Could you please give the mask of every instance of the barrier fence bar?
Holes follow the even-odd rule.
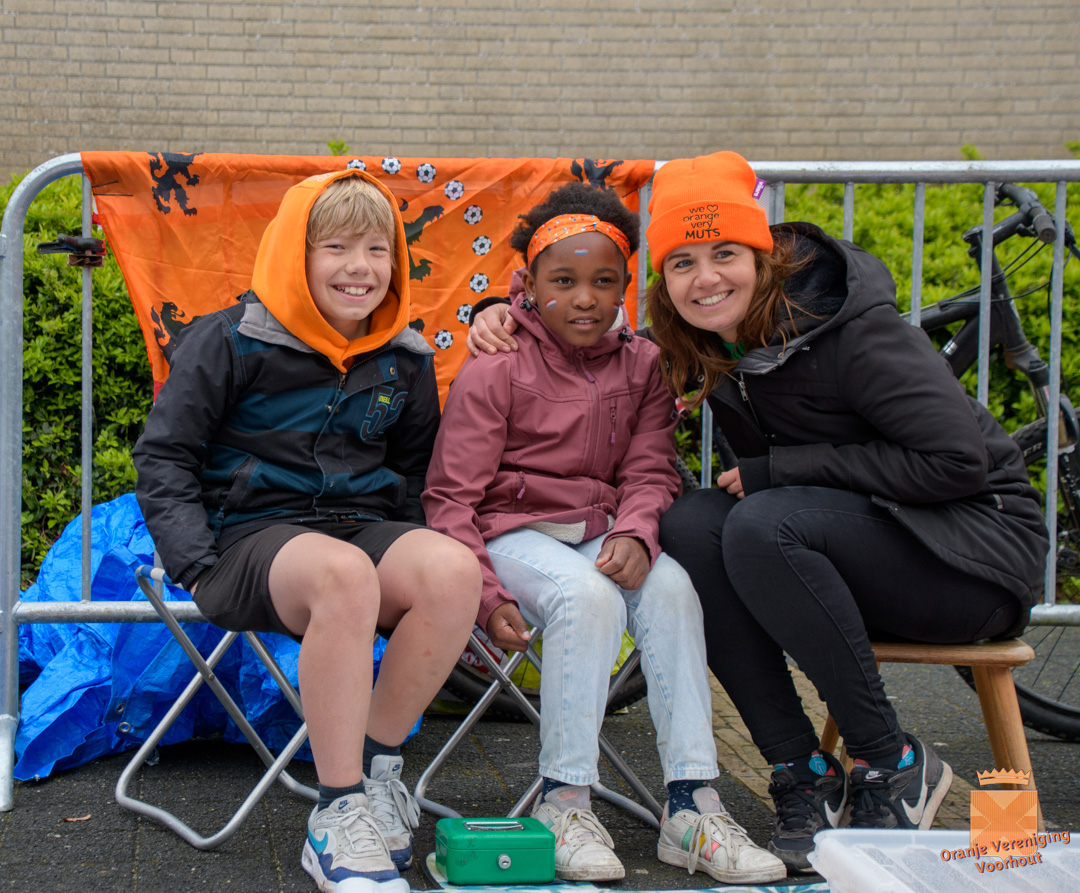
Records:
[[[20,600],[21,508],[22,504],[23,254],[24,223],[30,204],[45,186],[64,176],[82,174],[81,156],[75,152],[52,159],[31,171],[12,192],[0,229],[0,812],[13,808],[14,745],[19,713],[18,674],[18,625],[36,623],[105,622],[160,622],[151,605],[140,602],[93,602],[89,588],[89,507],[92,494],[92,314],[89,269],[84,269],[81,350],[83,361],[82,412],[82,471],[83,547],[82,600],[62,603],[25,603]],[[1054,248],[1051,345],[1051,407],[1060,393],[1063,243],[1067,183],[1080,182],[1080,160],[987,162],[751,162],[758,176],[770,184],[768,206],[770,222],[785,220],[785,183],[844,183],[844,235],[853,232],[855,184],[915,183],[912,304],[915,323],[921,300],[925,183],[986,183],[986,196],[992,196],[994,184],[1006,181],[1057,183],[1058,236]],[[1032,624],[1080,625],[1080,605],[1054,605],[1055,557],[1051,551],[1047,564],[1047,601],[1032,611]],[[988,314],[983,314],[987,331],[985,344],[980,330],[979,378],[980,400],[986,401],[989,349]],[[170,613],[183,623],[203,620],[193,602],[169,602]],[[1048,467],[1053,467],[1057,451],[1057,416],[1049,418]],[[83,235],[90,235],[91,198],[88,181],[83,182]],[[711,449],[711,415],[703,409],[703,442]],[[643,251],[638,265],[639,293],[643,293],[648,273]],[[984,255],[982,287],[988,298],[990,266]],[[711,464],[703,461],[702,486],[711,482]],[[1048,498],[1048,526],[1057,525],[1052,500]],[[1056,475],[1047,475],[1048,495],[1056,492]],[[992,201],[984,210],[985,223],[992,224]],[[643,193],[643,227],[647,217],[647,186]]]
[[[81,337],[81,469],[92,469],[93,448],[92,385],[92,268],[84,265],[81,269],[82,278]],[[82,601],[91,600],[91,578],[90,574],[91,544],[92,473],[81,473],[82,558]],[[82,192],[82,237],[92,237],[92,188],[89,180],[84,174],[81,178]]]
[[[994,202],[996,185],[993,181],[987,181],[984,186],[983,209],[983,233],[980,266],[980,311],[978,333],[978,358],[976,399],[985,406],[988,402],[989,390],[989,362],[992,261],[994,256],[993,229]]]
[[[911,325],[920,326],[921,316],[923,260],[924,242],[925,207],[925,182],[920,181],[915,184],[915,191],[913,211],[913,235],[911,289],[910,317]]]
[[[1066,218],[1066,184],[1058,180],[1055,198],[1055,219],[1056,233],[1053,250],[1053,270],[1059,271],[1052,278],[1050,314],[1051,318],[1050,347],[1048,360],[1050,367],[1050,386],[1047,440],[1046,469],[1055,469],[1058,463],[1060,413],[1056,408],[1060,406],[1061,360],[1061,332],[1063,316],[1063,285],[1064,245]],[[1057,543],[1057,504],[1058,476],[1049,472],[1046,476],[1046,521],[1051,545]],[[1056,605],[1056,564],[1052,547],[1050,558],[1047,563],[1044,580],[1044,605],[1052,606]]]

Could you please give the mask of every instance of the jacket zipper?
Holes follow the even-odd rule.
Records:
[[[598,413],[602,410],[600,388],[595,377],[591,374],[586,365],[583,351],[577,350],[575,354],[576,364],[584,377],[591,385],[590,405],[594,408],[590,411]],[[597,441],[593,440],[593,429],[591,425],[584,455],[583,471],[587,474],[592,474],[592,470],[597,464],[597,454],[599,450],[599,431],[596,431]]]
[[[741,397],[749,409],[754,419],[755,423],[764,434],[764,429],[757,416],[756,412],[750,399],[748,393],[745,383],[743,373],[739,373],[738,379],[736,379],[728,373],[726,373],[736,381]]]

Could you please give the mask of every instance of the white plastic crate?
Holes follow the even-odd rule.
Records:
[[[1080,888],[1080,840],[1051,842],[1036,850],[1042,858],[1015,855],[1006,850],[996,854],[992,849],[981,857],[943,858],[943,852],[967,851],[971,845],[969,831],[926,831],[839,829],[817,834],[815,851],[809,857],[813,866],[828,882],[831,893],[940,893],[945,890],[960,893],[1076,893]],[[1017,863],[1023,858],[1028,864],[1015,864],[1006,861],[1012,854]]]

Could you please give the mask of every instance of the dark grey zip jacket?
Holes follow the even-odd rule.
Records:
[[[138,474],[136,495],[168,575],[186,587],[228,545],[249,532],[277,523],[300,523],[322,519],[394,519],[425,523],[420,498],[440,417],[432,350],[418,333],[407,327],[379,349],[358,356],[345,374],[282,326],[251,291],[236,305],[198,320],[185,330],[173,357],[171,373],[132,453]]]
[[[808,264],[786,283],[786,293],[805,313],[775,335],[768,346],[750,350],[707,398],[720,428],[738,459],[746,495],[774,486],[823,486],[865,493],[886,509],[934,554],[953,567],[1012,590],[1026,607],[1034,603],[1049,543],[1038,495],[1029,482],[1020,451],[987,409],[968,396],[924,332],[897,315],[894,282],[884,263],[848,242],[833,239],[812,224],[794,223],[773,226],[774,235],[795,234],[797,257],[809,258]]]

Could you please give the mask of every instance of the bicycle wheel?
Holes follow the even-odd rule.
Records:
[[[1059,490],[1065,509],[1059,512],[1056,551],[1057,585],[1057,602],[1064,604],[1075,604],[1080,603],[1080,506],[1076,505],[1072,494],[1080,491],[1080,459],[1075,452],[1059,456]],[[1030,469],[1045,462],[1047,429],[1046,419],[1039,419],[1014,431],[1012,437],[1021,449],[1025,464]]]
[[[1067,741],[1080,741],[1080,627],[1056,625],[1034,625],[1027,628],[1022,637],[1035,651],[1036,657],[1027,665],[1014,669],[1013,676],[1024,726]],[[1059,483],[1071,495],[1064,498],[1065,510],[1059,513],[1056,549],[1057,583],[1057,602],[1063,604],[1080,604],[1080,541],[1071,496],[1080,482],[1080,458],[1071,452],[1059,460]],[[1012,434],[1023,453],[1028,468],[1046,460],[1046,419],[1041,419],[1019,429]],[[958,672],[973,689],[974,681],[968,667],[956,667]]]

